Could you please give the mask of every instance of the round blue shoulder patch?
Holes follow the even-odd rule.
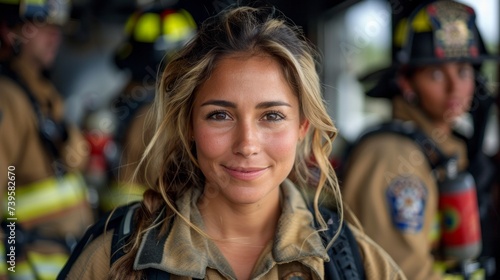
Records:
[[[421,231],[423,227],[425,207],[427,199],[427,189],[423,182],[418,178],[410,176],[401,176],[394,179],[389,185],[386,192],[386,195],[390,212],[394,226],[401,231],[412,233],[417,233]]]

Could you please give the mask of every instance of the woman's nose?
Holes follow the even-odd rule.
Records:
[[[250,157],[259,153],[260,150],[259,135],[258,129],[256,125],[250,122],[245,122],[240,124],[235,132],[235,140],[233,146],[233,153],[238,154],[246,158]]]

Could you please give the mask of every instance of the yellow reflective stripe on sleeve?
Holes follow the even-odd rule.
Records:
[[[46,280],[52,280],[57,278],[57,276],[64,266],[67,261],[69,257],[68,255],[61,253],[42,254],[37,252],[28,252],[28,257],[29,261],[32,266],[34,271],[37,278],[35,279]]]
[[[21,262],[16,262],[16,267],[15,265],[14,271],[10,270],[8,272],[8,279],[11,280],[31,280],[36,279],[36,278],[28,263],[29,262],[23,261]]]
[[[115,208],[122,205],[125,205],[134,201],[138,201],[142,200],[144,191],[147,189],[144,186],[136,184],[131,184],[115,183],[110,186],[110,188],[105,190],[101,194],[101,206],[102,210],[107,211],[113,210]]]
[[[60,180],[54,177],[35,183],[16,188],[16,217],[21,221],[25,222],[35,218],[41,217],[58,212],[66,208],[77,205],[87,199],[87,195],[85,183],[80,174],[76,173],[70,173],[65,175]]]

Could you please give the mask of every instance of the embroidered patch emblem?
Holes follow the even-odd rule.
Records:
[[[433,3],[427,7],[427,11],[435,31],[435,50],[435,54],[438,58],[471,57],[478,57],[479,51],[476,46],[477,44],[476,39],[472,31],[472,27],[474,23],[475,17],[474,11],[468,7],[458,3],[445,1]]]
[[[427,199],[427,190],[424,184],[418,179],[414,177],[405,177],[401,176],[394,179],[387,188],[386,195],[390,212],[394,226],[401,231],[415,233],[422,231],[424,212]]]

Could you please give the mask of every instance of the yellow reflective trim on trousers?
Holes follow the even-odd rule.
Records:
[[[87,199],[86,187],[83,179],[79,173],[68,173],[60,179],[53,177],[31,184],[16,188],[15,200],[16,199],[15,215],[19,220],[25,222],[40,217],[52,214],[73,206],[77,205]]]
[[[59,253],[43,254],[36,252],[27,252],[28,259],[32,267],[37,278],[35,279],[46,280],[52,280],[57,278],[57,276],[62,269],[69,258],[68,254]]]
[[[25,260],[21,262],[16,262],[16,267],[15,265],[14,271],[8,271],[9,280],[31,280],[35,279],[40,280],[52,280],[57,278],[57,276],[62,269],[69,258],[68,254],[60,253],[43,254],[35,252],[28,252],[27,255],[28,261]]]
[[[0,278],[3,274],[4,276],[7,272],[6,255],[5,247],[3,242],[0,242]]]

